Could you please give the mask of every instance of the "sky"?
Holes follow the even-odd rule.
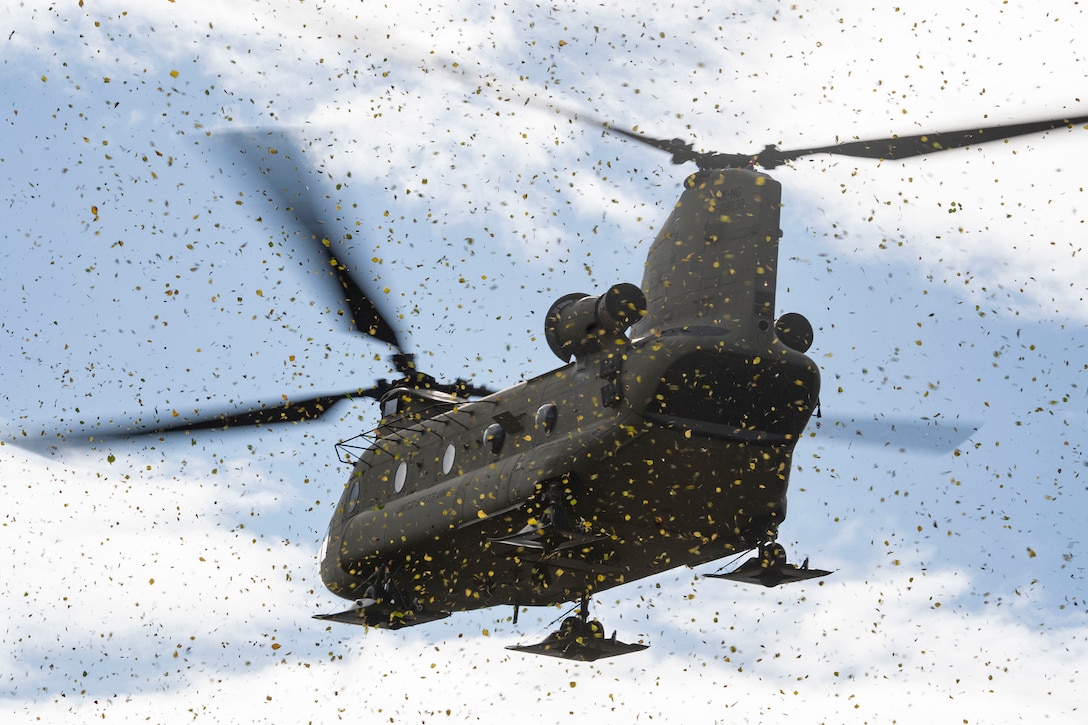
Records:
[[[0,635],[0,709],[12,722],[163,721],[331,722],[362,717],[397,723],[494,721],[502,717],[595,717],[601,721],[1070,722],[1083,710],[1088,650],[1085,421],[1088,416],[1088,264],[1084,251],[1088,132],[1082,127],[897,162],[813,155],[770,172],[784,187],[778,305],[813,321],[823,416],[798,445],[782,544],[833,576],[758,592],[684,568],[612,590],[594,600],[592,614],[649,650],[587,665],[522,655],[503,647],[542,639],[565,610],[485,610],[398,632],[369,631],[310,619],[343,605],[320,585],[316,552],[348,472],[333,446],[376,425],[373,405],[342,403],[322,420],[297,426],[92,442],[102,432],[169,421],[175,411],[209,413],[367,386],[393,376],[386,344],[357,336],[338,314],[336,292],[252,171],[239,162],[238,138],[294,138],[312,167],[299,180],[325,199],[325,224],[346,262],[380,288],[403,341],[433,374],[501,387],[557,366],[541,335],[544,312],[557,297],[641,280],[644,255],[689,172],[650,148],[601,133],[600,121],[722,152],[747,152],[1086,114],[1085,8],[1076,2],[990,4],[972,12],[938,2],[838,7],[831,3],[531,3],[162,0],[6,3],[0,13],[2,107],[0,317],[0,592],[8,610]]]

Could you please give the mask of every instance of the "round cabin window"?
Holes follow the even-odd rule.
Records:
[[[398,467],[395,475],[394,484],[394,492],[399,493],[403,490],[407,475],[407,462],[401,462]]]
[[[543,429],[546,435],[550,436],[554,430],[557,422],[558,413],[556,404],[547,404],[540,407],[537,412],[535,418],[536,424]]]
[[[451,443],[445,449],[442,460],[442,470],[443,474],[447,474],[452,470],[456,455],[456,450],[455,445]]]
[[[492,454],[497,455],[501,452],[505,439],[505,431],[501,425],[497,423],[493,423],[485,429],[482,442],[487,449]]]

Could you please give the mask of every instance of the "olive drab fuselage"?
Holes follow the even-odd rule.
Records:
[[[651,247],[641,287],[647,311],[627,332],[589,323],[572,332],[558,323],[548,328],[553,349],[575,351],[565,366],[474,401],[427,390],[398,389],[387,394],[381,422],[355,464],[333,517],[321,554],[321,576],[330,591],[356,600],[379,567],[391,571],[403,592],[431,609],[452,612],[504,604],[537,605],[568,601],[683,565],[698,565],[774,540],[786,513],[786,496],[793,450],[819,398],[819,373],[812,360],[780,340],[774,325],[781,186],[767,175],[746,169],[717,169],[694,174]],[[513,535],[546,519],[547,502],[558,499],[583,536],[563,547],[526,547]]]

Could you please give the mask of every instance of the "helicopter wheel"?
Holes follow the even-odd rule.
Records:
[[[786,565],[787,561],[786,551],[782,545],[776,542],[771,542],[760,546],[760,564],[763,569],[776,569]]]
[[[374,605],[378,602],[378,597],[376,589],[372,584],[365,589],[363,596],[355,601],[357,607],[364,608]]]
[[[542,497],[530,510],[529,523],[519,531],[505,536],[489,539],[490,542],[538,550],[546,557],[568,549],[587,546],[603,538],[603,534],[593,532],[586,522],[576,517],[567,502],[567,488],[570,482],[569,478],[565,477],[547,484]],[[534,510],[540,512],[535,516],[531,516]]]
[[[541,564],[537,564],[532,567],[529,577],[531,583],[535,588],[544,589],[548,589],[551,584],[551,576],[546,565]]]
[[[539,524],[546,529],[553,527],[562,530],[573,530],[574,528],[566,501],[565,490],[569,485],[569,481],[565,476],[560,482],[549,484],[544,498],[542,511],[539,517]]]
[[[605,639],[604,626],[597,620],[587,620],[581,615],[572,615],[564,619],[557,634],[559,639]]]
[[[557,630],[553,632],[543,641],[538,644],[510,646],[508,649],[578,661],[594,661],[603,657],[609,657],[644,650],[648,646],[640,643],[634,644],[618,641],[614,631],[610,637],[606,636],[604,627],[599,620],[589,620],[588,601],[591,592],[587,590],[583,595],[578,613],[566,616]]]

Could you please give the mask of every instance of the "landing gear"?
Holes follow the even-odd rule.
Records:
[[[810,579],[829,575],[829,571],[809,568],[807,558],[800,567],[788,563],[785,548],[774,540],[759,546],[757,555],[742,564],[732,572],[707,575],[711,578],[725,579],[739,582],[773,587],[785,583]]]
[[[387,565],[376,569],[374,575],[368,580],[362,597],[355,602],[355,606],[347,610],[330,614],[314,615],[315,619],[362,625],[375,628],[398,629],[449,617],[451,613],[443,611],[429,611],[418,598],[408,598],[395,584],[392,573]]]
[[[522,652],[578,661],[594,661],[598,659],[644,650],[649,645],[625,643],[617,640],[615,630],[610,637],[606,637],[603,625],[597,620],[588,620],[588,597],[583,597],[578,615],[567,616],[558,629],[547,636],[542,642],[531,645],[508,646],[507,649]]]
[[[490,539],[494,543],[540,550],[547,555],[575,547],[588,545],[605,537],[601,535],[593,533],[585,522],[575,519],[566,502],[567,480],[549,484],[545,493],[540,515],[521,530],[509,535]]]

